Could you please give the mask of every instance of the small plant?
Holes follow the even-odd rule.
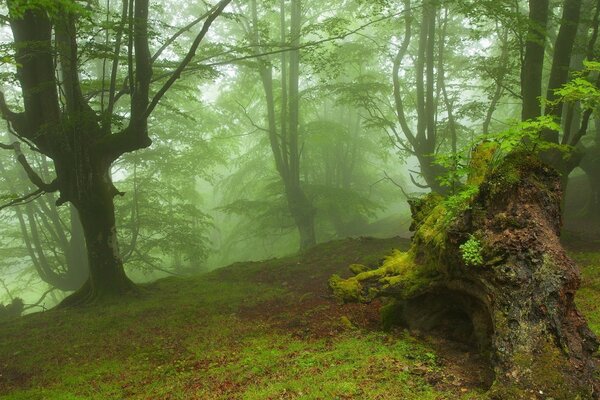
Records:
[[[479,192],[479,186],[475,185],[465,185],[462,189],[455,194],[448,197],[444,200],[444,204],[448,212],[446,216],[447,220],[450,221],[452,220],[462,212],[469,208],[471,203],[473,199]]]
[[[467,266],[472,266],[474,267],[483,265],[483,258],[482,254],[483,248],[481,242],[477,238],[470,234],[470,238],[465,243],[460,246],[460,249],[463,260]]]

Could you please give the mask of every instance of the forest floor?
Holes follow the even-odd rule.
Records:
[[[369,305],[339,305],[327,290],[327,279],[334,273],[348,275],[347,266],[352,263],[375,264],[394,248],[406,248],[408,243],[405,239],[349,239],[320,245],[301,258],[294,257],[249,263],[240,263],[192,278],[167,278],[143,287],[140,295],[113,303],[68,310],[56,310],[27,316],[0,326],[0,398],[29,400],[126,399],[485,399],[485,385],[489,372],[483,360],[466,345],[398,330],[386,333],[381,330],[377,303]],[[577,300],[596,334],[600,334],[600,244],[574,246],[571,253],[581,265],[584,279]]]

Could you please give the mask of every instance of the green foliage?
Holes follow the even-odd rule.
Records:
[[[561,103],[580,103],[583,110],[587,109],[596,110],[600,105],[600,90],[590,77],[597,75],[600,71],[600,62],[586,60],[584,63],[584,69],[573,73],[572,79],[561,87],[554,91],[556,100],[548,104],[555,106]]]
[[[461,252],[462,258],[466,265],[475,267],[483,265],[484,260],[482,255],[483,251],[483,247],[481,243],[475,236],[471,235],[469,239],[459,247]]]
[[[560,126],[555,122],[552,116],[541,116],[536,119],[515,123],[507,130],[497,133],[488,135],[482,139],[490,141],[498,144],[498,154],[495,160],[495,166],[499,163],[503,157],[512,152],[517,151],[523,151],[526,153],[533,154],[537,152],[555,148],[565,152],[567,151],[566,147],[547,142],[542,138],[541,134],[545,131],[556,131],[560,130]]]
[[[89,15],[89,9],[82,5],[78,1],[70,0],[14,0],[9,3],[10,14],[16,18],[21,18],[27,11],[32,10],[41,9],[53,16],[58,16],[61,12],[72,13],[78,15]]]
[[[561,129],[551,116],[541,116],[534,120],[514,123],[507,130],[478,137],[462,148],[455,154],[436,154],[436,163],[444,168],[448,172],[438,178],[442,185],[467,192],[459,195],[459,199],[451,200],[451,203],[461,202],[461,196],[466,197],[476,190],[471,186],[480,184],[487,173],[498,167],[507,155],[517,151],[527,155],[536,155],[542,152],[552,150],[558,151],[564,159],[570,157],[573,151],[573,147],[549,142],[543,139],[542,133],[548,131],[556,131]],[[466,184],[465,190],[461,187]]]
[[[475,196],[479,193],[479,186],[475,185],[466,185],[459,191],[455,194],[451,195],[444,199],[443,203],[447,211],[445,218],[449,222],[459,215],[463,212],[470,207],[470,204]]]

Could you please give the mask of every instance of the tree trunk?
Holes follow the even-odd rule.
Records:
[[[546,27],[548,19],[549,0],[529,0],[529,25],[521,75],[521,87],[523,100],[522,111],[522,120],[535,119],[541,115],[541,107],[539,99],[542,93],[542,80],[544,59],[546,38]]]
[[[490,393],[494,399],[528,399],[537,397],[560,399],[596,399],[600,391],[600,385],[595,376],[597,366],[594,354],[598,348],[598,341],[575,306],[574,297],[580,283],[579,271],[559,242],[561,189],[559,174],[528,154],[512,154],[490,172],[477,174],[471,177],[472,181],[483,181],[478,192],[460,205],[434,194],[412,203],[414,236],[411,249],[405,253],[397,251],[387,259],[379,269],[365,271],[345,280],[335,275],[330,282],[335,294],[343,300],[369,302],[378,296],[393,299],[383,310],[385,315],[422,331],[437,331],[446,336],[460,336],[466,343],[477,343],[483,354],[487,354],[495,375]],[[483,150],[473,158],[488,157]]]
[[[444,167],[436,163],[435,155],[432,154],[434,150],[430,151],[419,149],[420,151],[416,154],[421,170],[421,175],[427,185],[434,193],[445,194],[451,189],[450,187],[442,186],[438,178],[449,172]]]
[[[591,222],[597,226],[600,224],[600,170],[596,170],[594,175],[587,174],[589,180],[590,186],[590,197],[587,206],[587,212]]]
[[[288,202],[288,206],[298,230],[300,243],[299,244],[299,249],[301,253],[316,245],[316,239],[314,222],[316,211],[300,187],[294,188],[294,187],[286,190],[286,195]]]
[[[69,306],[92,302],[96,300],[125,294],[134,290],[135,286],[125,273],[118,245],[115,216],[114,199],[116,192],[111,180],[108,167],[97,167],[103,173],[87,173],[90,181],[82,185],[88,190],[79,190],[73,203],[77,209],[79,217],[84,234],[87,251],[89,270],[89,278],[81,289],[65,299],[61,305]],[[80,177],[87,174],[81,173],[76,175]]]
[[[590,196],[586,208],[586,215],[590,218],[589,222],[591,226],[600,224],[600,144],[596,144],[586,149],[585,155],[583,158],[580,166],[586,174],[589,181],[590,189]]]
[[[71,234],[68,247],[65,253],[67,265],[69,266],[69,271],[73,271],[73,281],[77,288],[81,287],[84,282],[89,278],[89,267],[88,258],[85,240],[85,235],[81,223],[77,209],[72,205],[70,205],[70,216]]]

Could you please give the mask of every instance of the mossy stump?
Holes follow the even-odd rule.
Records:
[[[560,175],[533,156],[525,154],[511,154],[496,167],[481,173],[485,178],[470,177],[471,181],[477,181],[478,188],[458,197],[445,199],[433,194],[412,203],[414,237],[408,252],[393,252],[379,268],[365,271],[355,268],[356,276],[346,279],[334,276],[329,280],[334,294],[343,301],[369,302],[380,297],[391,299],[385,307],[384,315],[411,328],[435,332],[471,343],[476,343],[480,351],[488,355],[495,375],[489,394],[492,399],[599,399],[600,393],[595,355],[599,342],[574,304],[575,293],[580,285],[579,271],[559,242],[561,192]]]

